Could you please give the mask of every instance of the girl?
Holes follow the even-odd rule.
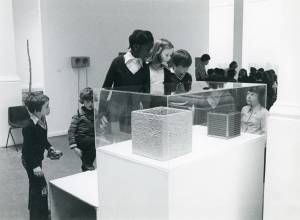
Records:
[[[246,98],[247,105],[242,108],[241,113],[241,126],[242,132],[245,132],[257,134],[265,134],[266,132],[266,121],[268,113],[268,111],[263,106],[265,102],[264,101],[265,91],[263,88],[255,87],[248,91]]]
[[[150,67],[150,89],[151,93],[157,93],[162,94],[163,90],[163,83],[165,79],[166,74],[169,73],[169,67],[168,65],[174,50],[174,46],[173,45],[169,40],[165,39],[161,39],[157,41],[156,41],[152,49],[151,54],[149,61]]]

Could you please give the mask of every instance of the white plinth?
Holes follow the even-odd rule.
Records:
[[[216,220],[257,220],[262,219],[263,179],[265,137],[251,134],[243,134],[236,138],[226,140],[208,137],[206,127],[194,126],[193,131],[193,149],[192,153],[167,161],[158,161],[132,154],[131,140],[103,147],[97,149],[97,159],[99,190],[99,220],[125,220],[129,219],[142,220],[191,220],[195,219]]]
[[[277,114],[273,114],[269,117],[268,124],[268,132],[266,164],[265,192],[264,207],[264,220],[300,220],[300,170],[299,172],[300,164],[300,140],[299,136],[300,126],[300,112],[292,117],[288,117],[289,115],[282,111],[282,115]]]
[[[51,220],[63,220],[70,219],[75,220],[79,219],[90,220],[94,220],[96,219],[98,203],[98,192],[97,175],[97,171],[89,171],[77,174],[53,180],[50,181],[49,188],[51,215]]]

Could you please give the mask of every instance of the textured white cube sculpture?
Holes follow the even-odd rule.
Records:
[[[132,145],[133,153],[157,160],[168,160],[188,153],[192,151],[192,111],[165,107],[157,107],[149,109],[133,111],[132,114]]]

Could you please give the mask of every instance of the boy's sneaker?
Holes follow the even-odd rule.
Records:
[[[87,168],[87,170],[92,171],[90,170],[95,170],[95,167],[93,166],[89,166],[85,168]]]
[[[83,172],[88,171],[89,171],[95,170],[95,167],[93,166],[82,165],[82,167],[81,167]]]
[[[47,156],[48,158],[52,160],[59,159],[60,159],[60,158],[63,154],[61,151],[52,149],[51,147],[48,151]]]

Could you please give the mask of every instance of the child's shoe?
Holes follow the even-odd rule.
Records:
[[[82,167],[81,167],[83,172],[87,171],[91,171],[96,169],[94,168],[96,167],[87,165],[82,165]]]
[[[55,149],[51,148],[48,150],[47,157],[52,160],[59,159],[60,159],[60,158],[63,154],[62,152],[58,150],[53,150]]]
[[[93,166],[89,166],[85,168],[89,171],[95,170],[95,167]]]

